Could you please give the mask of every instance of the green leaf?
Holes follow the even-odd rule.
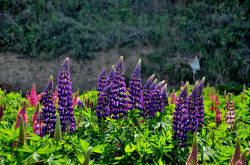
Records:
[[[81,139],[80,140],[80,145],[82,148],[84,152],[85,153],[86,153],[89,147],[89,143]]]

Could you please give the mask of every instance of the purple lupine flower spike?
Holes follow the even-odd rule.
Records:
[[[107,76],[106,71],[104,68],[100,73],[97,85],[98,87],[97,91],[101,92],[97,94],[99,97],[100,94],[104,89],[107,85],[108,84],[108,80]]]
[[[57,82],[58,82],[58,113],[60,114],[61,126],[61,131],[64,132],[67,130],[66,126],[68,121],[70,127],[70,131],[71,133],[75,131],[75,125],[76,127],[75,120],[75,119],[73,111],[73,101],[72,103],[73,97],[72,98],[73,92],[71,92],[72,88],[71,86],[72,84],[69,71],[69,58],[66,58],[61,68],[60,69]]]
[[[233,129],[234,121],[234,120],[236,117],[234,116],[235,112],[234,107],[234,102],[232,100],[232,94],[230,93],[228,93],[228,97],[226,103],[226,108],[228,111],[226,114],[226,115],[225,119],[227,124],[228,124],[228,129]]]
[[[150,107],[150,102],[151,86],[155,75],[153,74],[147,81],[143,88],[143,102],[142,111],[139,115],[139,116],[143,116],[145,119],[146,117],[149,118],[148,111]]]
[[[164,112],[164,103],[162,98],[161,89],[163,85],[165,82],[166,81],[162,81],[157,85],[155,86],[153,91],[152,92],[150,96],[150,108],[148,112],[149,116],[149,118],[150,118],[154,117],[157,111],[160,112]],[[152,85],[151,86],[152,88]]]
[[[203,89],[205,81],[205,77],[203,77],[203,79],[199,82],[198,89],[197,104],[197,113],[198,125],[197,132],[201,132],[203,127],[204,122],[203,117],[204,119],[204,106],[202,92],[203,94]]]
[[[164,106],[169,106],[167,92],[167,84],[165,84],[161,91],[163,102],[164,100]]]
[[[195,132],[197,131],[198,123],[198,117],[197,119],[198,111],[198,94],[199,92],[198,87],[198,83],[197,81],[192,91],[189,95],[187,99],[188,116],[189,118],[189,130],[191,131],[195,131]]]
[[[113,65],[111,69],[110,73],[108,77],[108,85],[110,85],[112,83],[114,75],[115,70],[114,65]]]
[[[105,120],[107,116],[108,118],[110,115],[110,107],[109,109],[110,101],[110,96],[113,84],[111,83],[109,86],[105,87],[102,93],[101,92],[97,100],[96,115],[99,120],[100,120],[103,118],[103,120]]]
[[[164,85],[165,81],[164,79],[163,81],[162,81],[155,86],[154,90],[161,90]]]
[[[44,124],[44,126],[42,128],[42,132],[41,136],[43,136],[47,134],[50,134],[52,137],[54,134],[56,121],[54,120],[56,119],[55,112],[56,114],[54,101],[53,94],[53,77],[51,74],[46,90],[44,92],[43,96],[43,100],[42,117],[42,121]]]
[[[122,55],[116,67],[113,78],[113,82],[111,98],[111,102],[110,109],[112,110],[113,118],[114,119],[120,119],[125,115],[127,115],[127,112],[128,108],[126,98],[127,98],[126,91],[127,91],[126,86],[124,75],[123,68],[123,58]]]
[[[136,108],[140,110],[142,109],[142,103],[143,99],[142,95],[143,91],[142,92],[141,73],[141,60],[139,60],[137,64],[135,69],[134,70],[129,83],[129,87],[128,91],[130,94],[129,96],[130,100],[131,101],[129,101],[131,105],[130,106],[130,110]]]
[[[187,83],[182,90],[180,94],[177,99],[177,102],[174,104],[176,105],[175,110],[173,113],[173,126],[172,128],[174,132],[173,139],[177,140],[181,140],[181,142],[176,145],[179,145],[181,147],[185,147],[186,145],[187,138],[188,124],[189,124],[187,118],[188,120],[187,111],[187,103],[186,105],[187,99],[187,89],[188,91]]]
[[[76,104],[78,109],[84,109],[84,105],[80,98],[78,96],[77,98],[77,103]]]
[[[150,89],[151,87],[151,90],[152,92],[157,84],[157,79],[155,79],[151,85]]]

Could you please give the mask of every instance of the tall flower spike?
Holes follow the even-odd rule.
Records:
[[[123,67],[123,58],[122,55],[118,63],[117,64],[114,75],[112,84],[113,84],[112,88],[111,101],[110,109],[112,110],[112,114],[113,114],[112,118],[115,119],[120,119],[124,116],[127,115],[128,105],[126,99],[127,97],[126,92],[127,92],[125,80],[124,76]]]
[[[85,159],[83,165],[89,165],[90,160],[90,156],[92,148],[91,146],[90,146],[87,151],[85,157]]]
[[[215,105],[221,104],[219,102],[219,98],[218,91],[215,99]]]
[[[221,123],[221,112],[218,106],[217,105],[216,112],[215,120],[217,124]]]
[[[75,107],[77,103],[77,99],[79,96],[78,92],[76,92],[73,102],[73,107]]]
[[[57,85],[53,96],[55,104],[58,105],[58,88]]]
[[[108,77],[108,84],[106,85],[110,85],[112,83],[115,71],[114,65],[113,64],[110,72],[110,73]]]
[[[72,101],[73,97],[72,98],[73,92],[71,92],[72,88],[72,84],[69,71],[69,58],[66,58],[63,64],[60,69],[57,82],[58,82],[58,99],[59,97],[58,104],[58,113],[60,114],[61,124],[61,131],[64,132],[66,131],[66,127],[67,121],[69,122],[70,130],[71,133],[75,131],[75,125],[76,127],[75,120],[75,119],[73,111],[73,105]]]
[[[151,85],[150,89],[151,87],[151,90],[152,92],[157,84],[157,79],[155,79]]]
[[[19,118],[19,116],[22,116],[23,121],[26,123],[27,123],[27,108],[26,101],[23,101],[23,104],[21,109],[18,113],[16,117],[17,121],[16,119],[15,128],[17,128],[18,127],[20,123]]]
[[[110,97],[112,86],[113,84],[108,85],[110,86],[105,87],[104,91],[101,93],[100,94],[97,101],[96,114],[96,115],[99,120],[103,118],[105,121],[106,117],[109,117],[110,115],[110,106],[109,108],[110,101]]]
[[[129,90],[128,88],[129,96],[127,96],[131,99],[129,100],[130,106],[130,110],[136,108],[140,110],[142,109],[142,104],[143,100],[142,93],[143,93],[142,89],[141,76],[141,59],[140,59],[137,64],[131,76],[129,83]]]
[[[31,106],[36,107],[37,101],[36,95],[35,84],[33,84],[30,95],[30,102]]]
[[[43,101],[42,116],[42,120],[44,124],[43,128],[42,126],[42,131],[41,136],[43,136],[49,134],[52,136],[54,135],[56,120],[55,122],[56,117],[55,115],[56,111],[55,110],[55,106],[53,96],[53,76],[51,75],[47,86],[45,92],[44,90]]]
[[[227,124],[228,124],[228,129],[232,129],[234,124],[234,120],[236,117],[234,116],[235,112],[234,107],[234,102],[232,100],[232,94],[230,93],[229,92],[228,97],[226,103],[226,109],[229,111],[227,111],[225,119]]]
[[[54,136],[56,140],[61,141],[62,140],[62,136],[60,126],[60,114],[57,114],[56,121],[55,135]]]
[[[198,127],[197,131],[200,132],[202,131],[204,120],[203,121],[204,115],[204,110],[203,95],[202,95],[203,93],[203,89],[205,81],[205,77],[204,76],[200,82],[199,81],[198,89],[197,104],[197,112],[196,116],[198,120],[197,123],[198,123]]]
[[[33,128],[33,133],[38,134],[36,135],[42,136],[42,128],[43,126],[41,117],[39,109],[40,104],[38,101],[37,106],[32,118],[32,122],[35,124],[33,126],[34,130]]]
[[[35,121],[37,120],[37,116],[39,115],[39,105],[36,106],[36,110],[34,112],[32,117],[32,120],[31,123],[35,123]],[[39,103],[38,103],[39,104]]]
[[[99,93],[97,94],[99,97],[100,94],[104,89],[107,85],[108,84],[108,80],[107,76],[106,71],[107,70],[103,69],[102,70],[100,73],[97,85],[98,86],[97,91],[99,91]]]
[[[250,149],[249,148],[245,148],[247,149],[244,149],[241,155],[239,160],[238,160],[236,165],[246,165],[246,155],[248,151],[249,153]]]
[[[25,129],[26,124],[25,124],[21,115],[19,117],[20,125],[19,134],[18,143],[23,145],[26,144],[26,127]]]
[[[211,101],[215,101],[214,90],[213,86],[212,89],[210,96]]]
[[[224,99],[226,99],[227,94],[225,89],[224,92],[224,97],[223,95]]]
[[[233,155],[233,156],[229,165],[236,165],[236,163],[240,158],[240,140],[238,136],[237,135],[236,144],[235,151]]]
[[[197,118],[198,112],[198,97],[199,91],[198,87],[198,83],[197,81],[192,91],[189,95],[187,99],[187,103],[189,122],[189,130],[191,131],[195,131],[195,133],[198,129],[197,130],[198,124],[198,116]]]
[[[84,105],[80,98],[78,96],[77,99],[77,108],[80,109],[84,109]]]
[[[213,111],[215,110],[214,102],[212,100],[212,103],[210,107],[210,110]]]
[[[167,84],[165,84],[161,91],[163,102],[164,100],[164,106],[169,106],[167,92]]]
[[[159,112],[164,112],[164,103],[162,98],[161,89],[163,85],[165,82],[166,81],[162,81],[157,85],[156,85],[154,89],[151,93],[150,98],[150,109],[148,110],[149,118],[151,118],[155,116],[157,110]]]
[[[153,74],[147,81],[143,88],[143,101],[142,112],[138,115],[143,117],[146,118],[146,117],[149,118],[148,111],[150,107],[150,103],[151,87],[152,83],[155,75]]]
[[[0,122],[3,117],[4,113],[4,108],[3,99],[1,99],[0,106]]]
[[[175,93],[175,91],[174,89],[171,95],[171,104],[175,104],[175,103],[177,99],[177,97]]]
[[[30,99],[29,92],[28,90],[26,93],[26,100],[29,100]]]
[[[189,124],[187,118],[188,120],[187,111],[187,103],[186,105],[187,97],[187,91],[188,89],[187,84],[186,84],[179,95],[176,103],[175,110],[173,113],[173,126],[172,128],[174,132],[173,137],[173,139],[182,141],[176,145],[178,145],[181,147],[185,147],[186,145],[187,138],[188,124]]]
[[[193,142],[192,150],[190,154],[187,163],[186,161],[186,165],[198,165],[198,161],[197,157],[198,153],[198,148],[197,137],[196,133],[194,133]]]

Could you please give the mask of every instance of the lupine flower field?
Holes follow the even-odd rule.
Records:
[[[123,65],[126,65],[121,57],[117,64],[101,70],[97,84],[92,90],[72,92],[72,84],[69,67],[71,62],[67,57],[58,72],[58,77],[48,77],[48,84],[44,84],[44,93],[36,93],[35,84],[30,84],[32,90],[25,93],[26,97],[22,97],[22,93],[8,93],[0,89],[0,164],[15,165],[35,164],[40,165],[81,165],[95,164],[100,165],[121,164],[162,165],[166,164],[195,165],[201,164],[222,165],[246,165],[250,163],[250,88],[244,87],[240,96],[226,91],[219,92],[216,87],[207,86],[205,77],[192,84],[188,82],[182,84],[180,89],[167,90],[167,81],[158,81],[154,74],[143,85],[141,77],[141,59],[136,65],[128,84],[125,83]]]

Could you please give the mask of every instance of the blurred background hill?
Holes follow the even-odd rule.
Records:
[[[104,55],[112,61],[98,67],[98,72],[107,65],[111,65],[105,69],[109,72],[111,66],[115,65],[119,56],[123,55],[125,59],[124,64],[130,69],[126,76],[127,82],[138,59],[134,57],[142,58],[142,69],[144,81],[153,73],[158,74],[158,80],[166,79],[169,86],[178,86],[182,80],[193,82],[192,71],[186,62],[197,55],[202,70],[196,72],[196,79],[201,79],[204,75],[210,84],[250,84],[250,28],[249,13],[250,0],[239,0],[0,0],[0,57],[12,59],[12,55],[16,54],[15,58],[23,59],[29,62],[32,58],[42,70],[41,63],[58,60],[60,56],[68,56],[73,60],[87,62],[102,59]],[[93,79],[90,84],[97,82],[98,74],[94,78],[87,74],[85,79]],[[133,63],[125,63],[129,58],[135,59]],[[12,86],[21,85],[20,81]],[[2,87],[5,80],[1,79]],[[92,65],[90,69],[97,67]]]

